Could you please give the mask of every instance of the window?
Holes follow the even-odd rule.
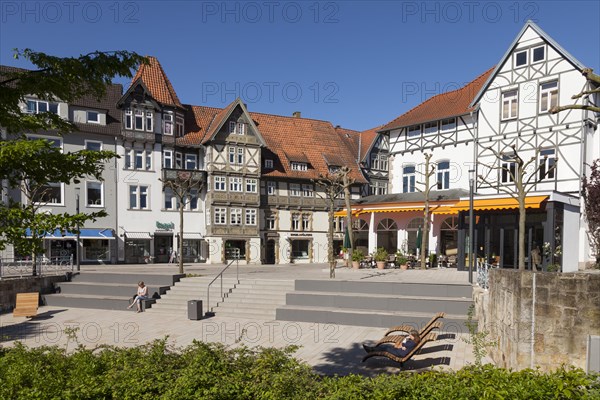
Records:
[[[240,147],[237,150],[237,164],[239,165],[243,165],[244,163],[244,148]]]
[[[299,184],[291,183],[290,186],[290,196],[298,197],[301,196],[301,185]]]
[[[387,171],[388,169],[388,160],[387,155],[383,154],[376,154],[378,155],[373,155],[372,162],[372,169],[375,170]]]
[[[135,130],[144,130],[144,112],[141,110],[135,110],[135,115],[134,122]]]
[[[126,149],[125,154],[125,169],[131,169],[133,164],[132,159],[132,150],[130,149]]]
[[[190,190],[189,203],[189,208],[192,210],[198,210],[199,205],[198,202],[198,189],[192,189]]]
[[[86,140],[85,143],[85,149],[91,151],[101,151],[102,149],[102,142],[98,141],[92,141]]]
[[[234,208],[230,209],[230,224],[233,225],[241,225],[242,223],[242,209],[240,208]]]
[[[501,171],[501,182],[504,183],[514,182],[514,178],[516,173],[516,164],[514,161],[514,154],[502,154]]]
[[[35,114],[46,112],[50,112],[58,115],[58,104],[45,101],[41,100],[27,99],[26,104],[27,108],[26,113]]]
[[[164,209],[167,210],[173,210],[178,209],[178,203],[176,198],[171,188],[165,188],[164,193]]]
[[[144,150],[136,149],[132,150],[130,149],[126,149],[125,154],[125,169],[137,169],[141,170],[143,169],[150,170],[152,167],[152,150]]]
[[[305,231],[309,231],[310,229],[310,216],[307,214],[302,214],[302,230]]]
[[[265,159],[264,166],[265,168],[269,169],[273,169],[273,160],[271,159]]]
[[[186,154],[185,157],[185,169],[188,170],[193,170],[197,169],[197,155],[193,154]]]
[[[227,216],[226,218],[227,213],[227,209],[225,208],[214,208],[214,223],[218,225],[224,225],[226,224]]]
[[[241,192],[243,191],[242,182],[242,178],[240,177],[230,177],[229,180],[229,190],[233,192]]]
[[[146,131],[152,132],[153,130],[153,113],[149,111],[147,111],[146,114]]]
[[[100,124],[100,115],[98,112],[94,111],[87,111],[86,114],[87,114],[86,121],[88,123]]]
[[[291,169],[297,171],[305,171],[309,168],[308,167],[307,163],[299,162],[291,162]]]
[[[450,171],[450,161],[442,161],[437,164],[437,190],[444,190],[449,189]]]
[[[558,82],[553,82],[545,83],[540,85],[540,112],[546,112],[550,110],[554,107],[558,106]]]
[[[415,181],[416,177],[415,172],[415,166],[413,165],[403,166],[403,192],[406,193],[411,192],[415,192]]]
[[[301,218],[300,214],[292,214],[291,226],[291,230],[295,231],[299,231],[300,229],[300,220]]]
[[[502,93],[502,119],[511,119],[517,117],[518,107],[518,101],[517,90],[514,90]]]
[[[540,46],[532,49],[532,62],[534,63],[542,61],[545,59],[545,46]]]
[[[245,225],[256,225],[256,221],[257,211],[256,209],[246,209],[245,212]]]
[[[313,197],[314,195],[313,190],[313,186],[310,184],[303,184],[302,186],[303,196],[306,197]]]
[[[130,194],[129,209],[137,209],[141,210],[149,209],[148,194],[148,186],[131,185],[129,193]]]
[[[384,182],[373,182],[370,186],[370,194],[373,195],[383,195],[387,194],[387,184]]]
[[[297,259],[308,259],[309,257],[310,243],[312,242],[309,240],[292,240],[292,258]]]
[[[173,168],[173,151],[171,150],[163,150],[163,168],[169,169]]]
[[[39,190],[34,195],[32,200],[36,203],[54,204],[58,205],[63,204],[63,184],[51,182],[39,188]]]
[[[147,150],[146,152],[145,150],[145,166],[146,170],[150,170],[152,167],[152,152]]]
[[[245,148],[241,147],[230,146],[229,149],[229,163],[233,165],[235,164],[242,165],[244,164],[244,149]]]
[[[246,134],[246,124],[242,122],[240,122],[230,121],[229,126],[229,133],[237,134],[238,135],[242,135]]]
[[[424,134],[429,134],[436,133],[438,129],[438,125],[437,121],[435,122],[429,122],[424,124],[423,126],[423,130]]]
[[[164,114],[163,117],[163,134],[168,135],[173,135],[173,115],[171,114]]]
[[[518,67],[523,66],[527,64],[527,51],[525,50],[526,51],[521,51],[516,53],[515,56],[515,67]]]
[[[176,133],[178,137],[182,137],[184,134],[184,118],[178,115],[176,117]]]
[[[555,149],[545,149],[540,151],[540,156],[539,180],[550,179],[554,179],[556,175],[556,169],[554,168],[556,160],[555,155]]]
[[[267,194],[270,195],[276,195],[277,193],[277,186],[276,182],[272,181],[267,181]]]
[[[142,169],[144,165],[144,150],[135,150],[135,168],[138,169]]]
[[[408,127],[407,135],[408,137],[412,137],[419,136],[421,133],[421,126],[419,125],[413,125],[415,126]]]
[[[229,163],[231,164],[235,164],[235,156],[236,148],[234,147],[229,147]]]
[[[246,192],[251,193],[256,193],[257,191],[257,179],[253,179],[247,178],[246,181]]]
[[[376,153],[372,155],[372,159],[371,168],[374,170],[378,170],[380,169],[379,162],[379,158]]]
[[[101,182],[86,182],[86,205],[93,207],[103,207],[103,186]]]
[[[450,118],[448,119],[442,119],[441,122],[441,131],[445,131],[452,130],[456,128],[456,119],[454,118]]]
[[[132,121],[133,119],[132,114],[132,110],[130,109],[126,109],[125,112],[125,129],[132,129]]]
[[[215,176],[214,179],[214,187],[215,191],[225,191],[226,189],[226,177],[222,176]]]
[[[276,228],[276,216],[273,214],[267,214],[266,217],[266,229],[269,230],[275,230]]]
[[[183,157],[182,153],[178,152],[176,152],[175,155],[175,168],[178,169],[183,169]]]

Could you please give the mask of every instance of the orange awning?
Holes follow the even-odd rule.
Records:
[[[515,209],[519,207],[517,199],[512,198],[500,198],[478,199],[474,200],[474,210],[494,210]],[[543,201],[547,200],[549,196],[528,196],[525,200],[525,208],[540,208]],[[469,200],[463,200],[456,203],[452,208],[453,212],[468,211],[470,207],[470,203]]]

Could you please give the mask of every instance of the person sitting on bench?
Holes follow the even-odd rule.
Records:
[[[409,334],[402,342],[396,343],[385,343],[380,345],[376,347],[368,346],[363,343],[363,347],[368,354],[375,351],[386,351],[400,358],[404,357],[412,351],[417,345],[420,341],[420,336],[418,330],[411,330]]]

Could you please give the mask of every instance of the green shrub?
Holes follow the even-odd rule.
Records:
[[[43,347],[31,349],[17,343],[13,348],[0,348],[0,399],[223,399],[501,399],[600,399],[600,376],[585,373],[579,369],[562,367],[551,373],[543,373],[538,370],[511,371],[487,365],[466,367],[456,372],[428,371],[420,373],[406,372],[391,375],[385,374],[372,378],[356,375],[325,377],[316,374],[304,363],[298,361],[291,356],[297,348],[292,346],[285,349],[264,348],[252,349],[245,347],[229,349],[222,345],[195,341],[190,346],[180,349],[170,347],[165,339],[134,348],[101,347],[93,350],[79,347],[70,354],[60,347]]]

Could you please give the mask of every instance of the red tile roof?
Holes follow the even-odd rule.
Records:
[[[155,57],[149,56],[149,64],[141,64],[132,80],[132,85],[139,79],[141,79],[155,100],[165,105],[170,105],[179,107],[183,107],[172,85],[158,60]]]
[[[491,68],[463,87],[457,90],[436,95],[403,114],[386,125],[382,126],[380,130],[384,131],[442,119],[466,114],[473,110],[469,105],[477,94],[492,72],[494,68]]]

